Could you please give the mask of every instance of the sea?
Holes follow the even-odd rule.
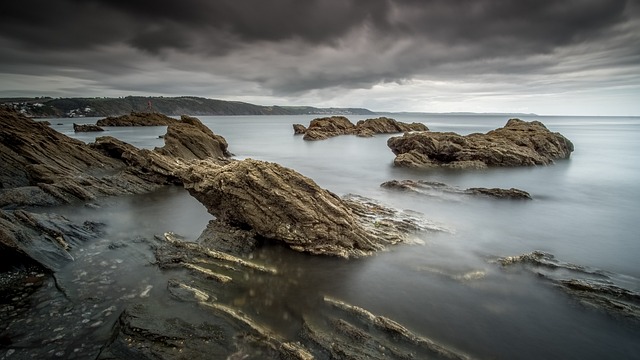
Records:
[[[637,295],[640,291],[640,117],[521,116],[524,121],[540,120],[550,131],[562,133],[576,146],[570,158],[547,166],[469,170],[436,169],[420,170],[394,167],[394,155],[385,143],[394,134],[371,137],[341,136],[311,143],[293,134],[292,123],[307,124],[318,115],[293,116],[202,116],[200,121],[227,140],[235,159],[250,158],[279,163],[313,179],[318,185],[342,196],[356,194],[395,208],[416,212],[442,230],[420,233],[420,244],[399,245],[365,259],[347,260],[303,254],[272,243],[256,250],[255,259],[282,269],[281,284],[256,285],[252,292],[259,294],[245,306],[258,307],[265,316],[262,321],[275,332],[287,335],[299,330],[287,314],[313,312],[318,297],[331,296],[396,321],[412,331],[477,359],[640,359],[640,321],[574,295],[559,285],[563,280],[580,279],[599,282]],[[46,288],[32,295],[31,310],[10,320],[23,327],[24,336],[13,341],[25,347],[8,348],[0,357],[38,355],[64,357],[95,354],[124,307],[133,300],[167,298],[166,281],[170,275],[154,266],[153,251],[141,240],[171,231],[188,240],[196,240],[213,216],[183,189],[174,187],[143,195],[101,199],[88,206],[66,206],[44,211],[61,213],[75,221],[91,220],[106,223],[104,238],[74,250],[75,261],[57,273],[57,283],[67,291],[64,299]],[[393,116],[397,121],[425,123],[431,131],[454,132],[459,134],[482,133],[506,125],[509,115],[436,115],[405,114]],[[141,148],[162,147],[165,127],[108,127],[104,133],[73,133],[72,123],[95,123],[97,118],[48,119],[53,129],[86,142],[93,142],[96,136],[111,135]],[[495,199],[448,192],[411,193],[379,187],[384,181],[408,179],[442,183],[461,189],[476,187],[517,188],[531,193],[531,201]],[[505,266],[498,260],[531,253],[544,254],[545,264],[521,263]],[[199,307],[170,303],[171,308],[187,317],[198,317]],[[372,116],[349,115],[353,123]],[[64,312],[76,320],[64,322]]]

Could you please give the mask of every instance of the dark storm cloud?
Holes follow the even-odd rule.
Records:
[[[611,61],[638,62],[640,45],[628,50],[607,39],[623,38],[635,28],[623,26],[637,20],[637,0],[370,0],[215,0],[152,1],[134,0],[24,0],[3,3],[0,13],[0,41],[13,49],[0,55],[1,72],[28,66],[32,69],[55,65],[107,73],[114,71],[114,63],[124,72],[139,72],[139,64],[126,65],[128,56],[131,61],[165,60],[173,68],[219,74],[245,82],[256,82],[268,89],[283,93],[336,86],[351,88],[367,87],[380,82],[399,82],[417,76],[435,78],[449,75],[536,72],[560,62],[559,49],[577,47],[612,48]],[[112,51],[124,46],[147,55],[137,56]]]

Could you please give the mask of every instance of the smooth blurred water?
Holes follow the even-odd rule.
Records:
[[[312,143],[293,135],[292,123],[308,124],[315,116],[221,116],[199,118],[216,133],[225,137],[234,156],[272,161],[297,170],[338,195],[353,193],[370,197],[392,206],[423,212],[426,217],[452,230],[448,233],[425,234],[425,245],[400,246],[370,258],[348,261],[305,255],[276,246],[261,247],[257,255],[263,262],[275,264],[297,281],[255,286],[274,300],[263,306],[271,312],[294,308],[301,312],[312,311],[318,295],[331,295],[393,319],[422,334],[481,358],[640,359],[640,332],[639,323],[585,306],[523,268],[503,269],[488,260],[542,249],[564,262],[606,271],[625,288],[640,292],[640,161],[640,118],[568,117],[527,117],[522,120],[538,120],[573,141],[576,150],[570,158],[550,166],[466,171],[452,170],[411,170],[392,167],[393,155],[386,145],[387,135],[365,138],[343,136]],[[172,230],[194,240],[211,216],[184,191],[173,190],[156,195],[133,197],[128,200],[108,200],[100,211],[91,212],[91,217],[108,223],[111,235],[130,232],[155,233]],[[530,192],[534,201],[506,201],[448,195],[426,196],[383,189],[378,185],[393,178],[437,181],[462,188],[477,187],[517,188]],[[462,134],[486,132],[506,124],[506,116],[396,116],[397,121],[423,122],[433,131],[452,131]],[[113,135],[140,147],[161,147],[164,128],[110,128],[104,133],[74,134],[70,127],[73,121],[53,119],[51,127],[87,142],[100,135]],[[485,276],[461,281],[461,275],[476,271]],[[69,209],[70,217],[87,218],[87,214]],[[74,122],[95,123],[95,119],[85,118]],[[286,322],[276,324],[286,333]],[[351,116],[353,123],[366,117]]]

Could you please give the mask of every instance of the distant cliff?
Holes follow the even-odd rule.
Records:
[[[366,109],[356,108],[320,108],[305,106],[264,106],[241,102],[219,100],[196,97],[150,97],[129,96],[121,98],[52,98],[48,97],[34,98],[10,98],[0,99],[0,104],[14,109],[28,116],[39,117],[100,117],[124,115],[136,111],[148,111],[151,106],[153,111],[172,116],[185,114],[198,116],[207,115],[293,115],[310,114],[345,115],[369,115],[374,113]]]

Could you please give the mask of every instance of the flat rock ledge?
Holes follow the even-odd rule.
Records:
[[[318,118],[311,121],[308,128],[300,124],[293,124],[294,134],[304,134],[303,140],[322,140],[341,135],[355,135],[361,137],[371,137],[377,134],[387,134],[414,131],[428,131],[428,129],[423,123],[413,123],[409,124],[397,121],[394,119],[383,117],[373,119],[361,120],[354,124],[349,121],[349,119],[343,116],[331,116],[333,117]]]
[[[402,136],[389,138],[387,144],[396,156],[393,164],[400,167],[419,168],[428,168],[441,167],[467,169],[474,168],[528,166],[552,164],[556,159],[568,159],[574,148],[573,144],[561,134],[549,131],[541,122],[537,121],[526,122],[519,119],[510,119],[504,127],[482,134],[476,133],[464,136],[449,132],[420,132],[406,133]]]
[[[139,112],[131,112],[130,114],[119,116],[103,118],[97,121],[96,125],[101,127],[104,126],[167,126],[178,121],[177,120],[168,116],[159,113]]]
[[[90,124],[78,124],[74,123],[73,126],[74,132],[100,132],[104,131],[104,129],[96,125]]]
[[[528,200],[532,199],[531,195],[526,191],[514,188],[507,189],[499,188],[488,188],[478,187],[462,189],[442,183],[422,180],[390,180],[379,185],[384,188],[397,190],[414,192],[419,194],[428,195],[432,195],[435,193],[442,193],[462,195],[473,195],[490,197],[500,199],[507,199]]]

